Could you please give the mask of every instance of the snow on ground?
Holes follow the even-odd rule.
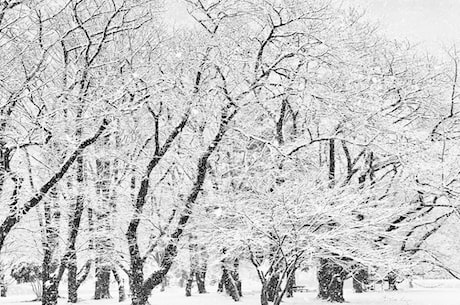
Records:
[[[345,297],[348,305],[460,305],[460,281],[440,280],[420,280],[414,282],[414,288],[409,288],[405,287],[396,292],[380,291],[357,294],[353,293],[349,288],[345,289]],[[223,294],[216,293],[216,287],[210,287],[208,288],[211,293],[200,295],[196,293],[191,297],[185,297],[183,288],[173,287],[164,292],[157,290],[154,291],[150,300],[151,305],[232,305],[236,304],[243,305],[259,305],[259,293],[257,289],[248,288],[244,293],[245,295],[239,303],[235,303],[231,298]],[[0,305],[39,305],[39,302],[31,302],[34,296],[26,285],[18,285],[10,288],[9,292],[10,296],[6,298],[0,298]],[[113,290],[114,299],[106,300],[91,300],[92,287],[89,285],[85,285],[80,293],[82,300],[77,304],[84,305],[110,305],[114,304],[129,305],[129,301],[118,303],[116,297],[116,289]],[[316,299],[316,292],[309,292],[307,293],[297,293],[293,299],[285,299],[284,305],[310,305],[331,304]],[[61,298],[58,303],[63,305],[67,303],[65,298]],[[65,296],[65,289],[63,289],[62,295]]]

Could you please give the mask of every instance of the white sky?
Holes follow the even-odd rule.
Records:
[[[448,47],[455,43],[460,44],[460,0],[347,0],[367,10],[370,20],[380,20],[383,29],[389,38],[406,39],[412,42],[418,43],[432,51],[441,52],[444,46]]]
[[[449,47],[454,43],[460,44],[460,0],[343,0],[346,4],[350,3],[366,10],[369,19],[375,21],[380,20],[382,30],[386,33],[389,38],[402,39],[406,39],[413,43],[417,43],[432,52],[442,53],[443,46]],[[169,20],[173,24],[180,26],[191,22],[184,6],[179,4],[184,2],[179,0],[166,0],[167,4],[167,15]]]

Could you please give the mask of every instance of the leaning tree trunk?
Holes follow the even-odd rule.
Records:
[[[287,282],[286,293],[286,297],[288,298],[292,298],[294,294],[294,286],[296,285],[295,272],[295,268],[290,275]]]
[[[118,273],[118,272],[115,268],[111,270],[117,283],[118,287],[119,302],[121,302],[125,301],[126,297],[124,283],[123,279],[122,279]]]

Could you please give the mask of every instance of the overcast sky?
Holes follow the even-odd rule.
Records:
[[[460,0],[343,0],[346,4],[350,3],[366,10],[368,18],[375,21],[380,20],[382,30],[391,38],[402,39],[407,39],[412,42],[421,44],[421,46],[433,52],[442,53],[442,45],[451,46],[454,42],[460,45]],[[178,26],[190,22],[189,18],[184,7],[178,4],[180,0],[167,0],[168,6],[167,16],[170,21]]]

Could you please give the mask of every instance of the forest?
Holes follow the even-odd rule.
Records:
[[[181,295],[221,291],[224,298],[238,302],[245,299],[243,269],[253,274],[259,285],[256,305],[281,304],[305,288],[296,282],[296,273],[314,271],[317,279],[316,298],[331,302],[344,302],[344,282],[351,279],[355,293],[367,293],[375,283],[383,283],[394,291],[402,280],[437,277],[460,279],[459,245],[455,239],[460,223],[460,130],[459,53],[454,45],[445,48],[444,58],[425,53],[406,41],[393,41],[380,33],[378,25],[366,20],[363,11],[338,5],[334,0],[181,0],[193,22],[188,27],[176,28],[166,24],[164,0],[0,0],[0,295],[0,302],[10,294],[9,286],[24,283],[31,284],[37,300],[43,305],[80,302],[79,288],[90,283],[94,300],[108,299],[134,305],[162,304],[161,294],[151,297],[153,291],[180,285]],[[111,283],[116,285],[118,296],[110,292]]]

